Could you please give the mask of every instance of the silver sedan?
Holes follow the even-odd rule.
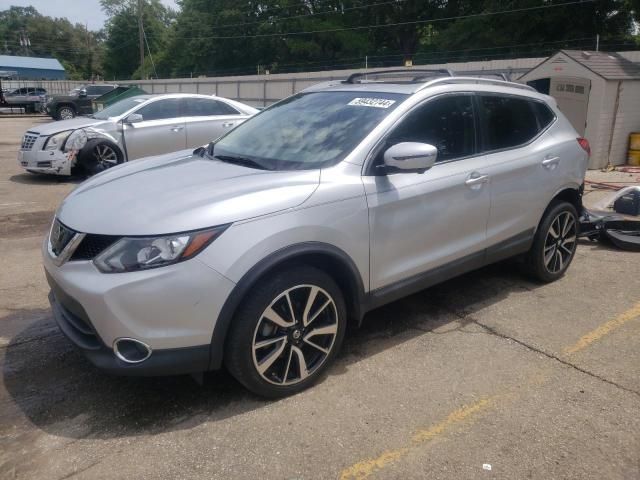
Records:
[[[254,108],[226,98],[193,94],[166,94],[162,95],[141,95],[124,99],[88,117],[82,117],[35,126],[25,132],[18,158],[20,165],[29,172],[63,175],[69,175],[76,169],[89,175],[126,161],[198,147],[215,139],[258,111]]]

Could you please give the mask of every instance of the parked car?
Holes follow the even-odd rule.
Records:
[[[576,252],[576,235],[589,147],[558,109],[554,100],[523,85],[498,80],[448,77],[416,82],[363,81],[361,76],[314,87],[263,110],[205,148],[153,158],[111,169],[78,186],[60,205],[42,251],[54,316],[62,331],[101,369],[123,375],[164,375],[226,368],[251,391],[271,398],[299,392],[317,381],[337,354],[348,322],[358,325],[367,311],[483,265],[518,255],[529,273],[542,282],[553,282],[566,272]]]
[[[2,94],[4,95],[4,107],[23,108],[28,113],[34,113],[40,110],[47,100],[47,93],[46,89],[38,87],[22,87]]]
[[[66,95],[57,95],[50,98],[46,105],[46,113],[56,120],[68,120],[80,115],[90,115],[93,113],[92,100],[93,100],[115,89],[118,85],[100,84],[89,84],[73,89]]]
[[[68,175],[81,168],[87,174],[92,174],[126,161],[192,148],[205,144],[257,112],[254,108],[225,98],[191,94],[167,94],[163,95],[139,95],[124,99],[90,116],[34,126],[25,133],[18,156],[19,163],[26,170],[33,173]],[[84,142],[79,148],[74,140],[80,138]]]

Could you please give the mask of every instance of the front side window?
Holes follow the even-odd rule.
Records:
[[[205,116],[228,115],[238,114],[239,112],[226,104],[217,100],[202,98],[187,98],[185,101],[185,116]]]
[[[438,150],[437,162],[445,161],[468,156],[475,153],[475,135],[474,116],[472,99],[471,95],[447,95],[442,97],[431,100],[412,111],[392,133],[387,142],[387,146],[403,142],[416,142],[429,144],[435,146]]]
[[[528,99],[511,96],[489,95],[480,95],[479,100],[483,122],[485,127],[485,150],[490,151],[516,147],[527,143],[537,136],[539,132],[536,117]]]
[[[149,104],[134,112],[142,115],[144,121],[168,119],[175,118],[180,116],[180,99],[174,98],[170,99],[159,100]]]
[[[392,111],[408,96],[403,94],[362,91],[329,91],[304,93],[287,98],[250,118],[216,142],[213,148],[213,156],[220,158],[246,159],[269,170],[295,170],[320,168],[336,164],[343,159]]]

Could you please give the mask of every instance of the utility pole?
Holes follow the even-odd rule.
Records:
[[[137,13],[138,11],[138,21],[139,41],[140,63],[141,72],[144,80],[145,76],[143,72],[144,60],[144,42],[143,19],[143,12],[142,8],[143,4],[143,0],[138,0]]]

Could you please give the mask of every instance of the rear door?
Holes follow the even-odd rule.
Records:
[[[188,148],[201,146],[210,142],[232,128],[246,117],[231,106],[219,100],[212,98],[193,97],[184,99],[185,125],[187,133],[186,136],[186,142]]]
[[[491,183],[491,208],[487,229],[488,255],[490,261],[527,248],[543,212],[555,192],[560,188],[557,169],[561,159],[557,144],[549,127],[555,120],[555,116],[544,102],[522,96],[497,94],[477,94],[476,99],[480,120],[485,158],[485,169],[489,175]]]
[[[129,160],[182,150],[186,148],[186,139],[185,122],[181,112],[181,98],[166,98],[156,100],[141,107],[133,113],[141,114],[143,118],[141,122],[130,124],[124,123],[124,132],[127,154]]]

